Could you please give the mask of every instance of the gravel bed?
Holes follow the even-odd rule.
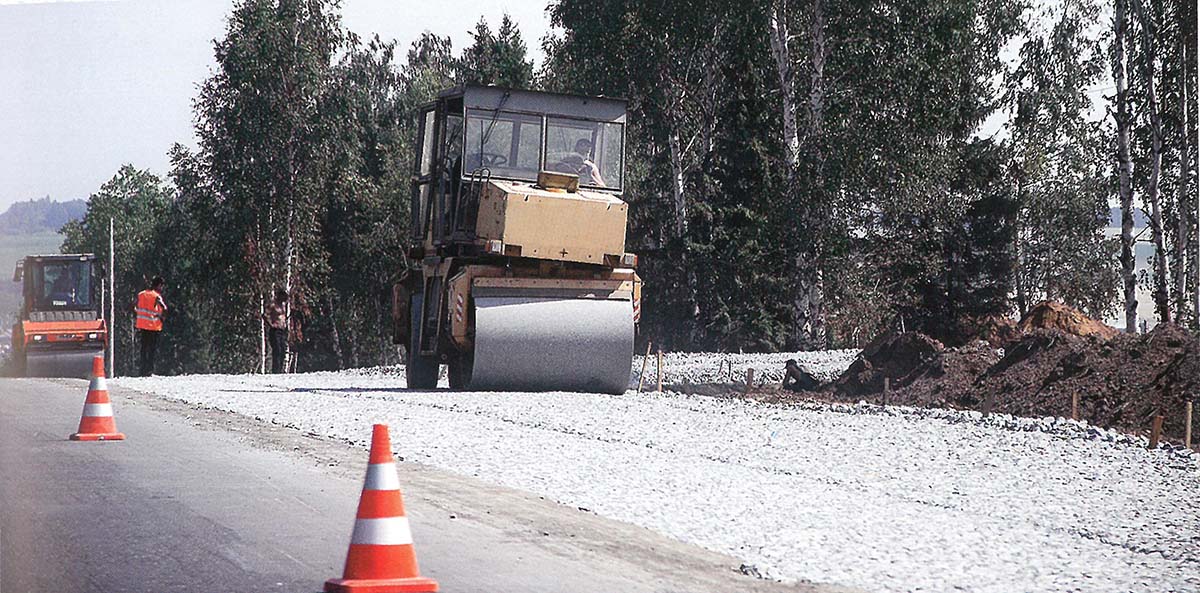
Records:
[[[842,374],[852,363],[861,351],[856,349],[830,351],[757,354],[709,353],[664,353],[663,376],[664,385],[743,382],[748,368],[754,368],[756,383],[782,383],[787,360],[794,359],[806,370],[821,382],[830,382]],[[657,376],[657,357],[653,353],[646,362],[645,384],[652,389]],[[643,356],[635,356],[631,381],[631,386],[636,386],[643,362]]]
[[[523,490],[738,557],[766,578],[836,583],[872,591],[1093,591],[1200,592],[1200,456],[1178,449],[1145,450],[1145,440],[1061,419],[1030,419],[956,411],[841,404],[775,405],[670,393],[634,394],[407,392],[397,369],[283,376],[199,376],[113,380],[113,384],[208,408],[223,410],[366,447],[372,421],[391,424],[397,454],[411,460]],[[696,383],[725,359],[766,370],[792,357],[809,366],[849,364],[852,354],[837,352],[776,355],[669,355],[664,370]]]

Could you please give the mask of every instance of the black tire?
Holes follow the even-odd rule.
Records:
[[[411,321],[408,344],[407,358],[405,368],[407,388],[426,390],[436,389],[439,371],[439,364],[436,357],[420,355],[419,337],[423,313],[423,294],[413,294],[410,300],[410,317]]]
[[[449,384],[452,389],[467,389],[471,381],[473,366],[473,356],[470,354],[460,353],[449,361],[448,366],[448,374]]]

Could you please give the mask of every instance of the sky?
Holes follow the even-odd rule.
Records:
[[[126,163],[166,176],[169,166],[166,153],[175,141],[194,146],[191,103],[199,85],[213,69],[212,40],[223,36],[232,0],[0,0],[0,212],[14,202],[48,196],[57,200],[86,198]],[[471,41],[469,32],[482,15],[495,27],[506,12],[515,19],[535,60],[540,59],[540,41],[549,27],[544,0],[342,0],[343,25],[366,39],[374,33],[405,48],[425,30],[451,37],[456,51]]]

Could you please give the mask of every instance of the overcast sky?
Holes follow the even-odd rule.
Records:
[[[168,167],[166,152],[175,141],[193,144],[191,103],[198,83],[207,77],[213,65],[212,40],[222,36],[233,0],[136,0],[92,1],[0,0],[0,212],[13,202],[46,196],[61,200],[88,197],[125,162],[165,175]],[[470,40],[468,32],[483,15],[495,28],[506,11],[518,22],[528,47],[540,58],[540,41],[548,27],[544,0],[343,0],[344,26],[364,37],[376,32],[385,40],[396,39],[404,49],[425,30],[452,37],[456,51]]]

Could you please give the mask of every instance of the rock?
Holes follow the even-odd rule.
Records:
[[[764,577],[760,571],[755,565],[747,564],[742,564],[739,568],[739,572],[744,575],[759,579],[763,579]]]

